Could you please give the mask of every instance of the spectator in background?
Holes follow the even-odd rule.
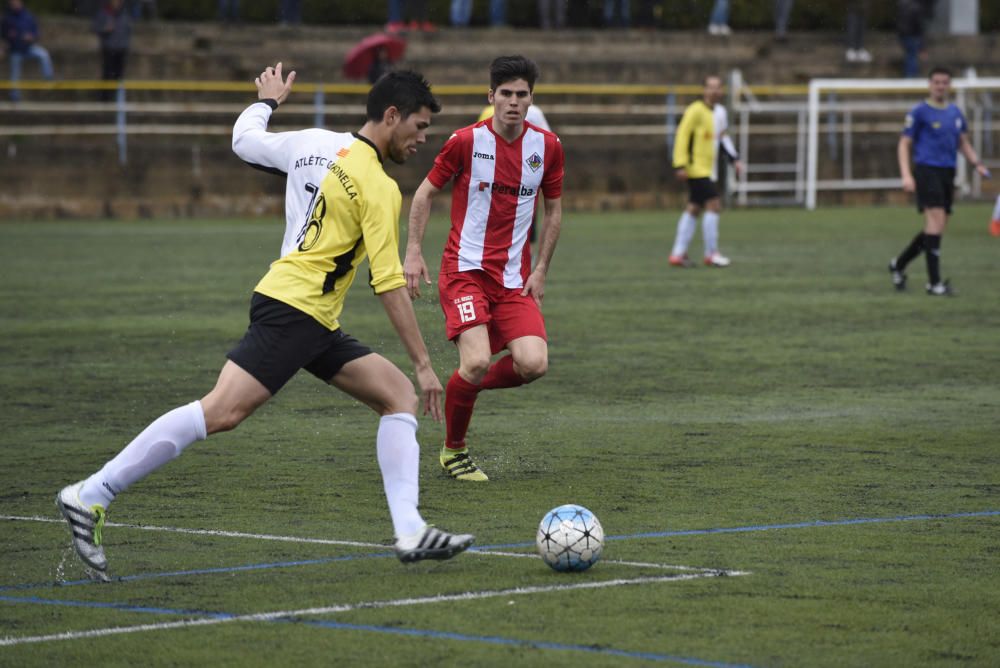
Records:
[[[566,24],[567,8],[568,0],[538,0],[537,4],[539,16],[539,24],[541,28],[547,30],[564,28]]]
[[[775,33],[775,39],[782,43],[787,42],[787,32],[794,0],[775,0],[774,5]]]
[[[279,8],[279,21],[281,25],[292,25],[296,26],[302,24],[301,0],[281,0]]]
[[[238,23],[240,20],[240,0],[218,0],[218,20],[224,23]]]
[[[40,35],[35,17],[24,7],[23,0],[9,0],[0,23],[0,31],[7,46],[10,63],[10,79],[13,85],[20,81],[23,60],[27,58],[39,61],[44,79],[51,80],[54,76],[51,59],[47,51],[38,42]],[[10,98],[15,101],[20,100],[20,92],[15,86],[10,89]]]
[[[847,18],[846,22],[847,40],[847,50],[845,55],[847,62],[864,63],[871,63],[872,55],[864,46],[864,37],[867,19],[868,0],[849,0],[847,7]]]
[[[367,74],[368,81],[373,84],[381,78],[381,76],[392,70],[392,66],[385,46],[380,46],[375,52],[374,58]]]
[[[433,32],[437,28],[427,19],[427,7],[426,0],[389,0],[388,7],[388,22],[385,28],[386,32],[394,34],[407,30],[416,31]]]
[[[630,23],[630,0],[604,0],[604,22],[606,27],[629,27]]]
[[[134,0],[131,4],[131,15],[133,19],[140,20],[147,18],[150,20],[155,20],[157,16],[157,0]]]
[[[473,6],[472,0],[451,0],[450,9],[450,17],[451,25],[457,27],[467,27],[470,25]]]
[[[490,0],[490,26],[497,28],[506,26],[506,0]]]
[[[731,30],[728,24],[729,18],[730,4],[729,0],[715,0],[709,21],[708,32],[713,35],[726,36],[731,35]]]
[[[131,35],[131,18],[124,5],[124,0],[107,0],[94,16],[93,29],[99,38],[102,61],[102,80],[121,81],[124,76]],[[101,93],[101,99],[105,101],[113,99],[115,91],[105,88]]]
[[[900,39],[904,52],[903,77],[920,77],[920,60],[925,54],[924,36],[925,24],[933,15],[933,0],[899,0],[897,20]]]
[[[659,2],[656,0],[641,0],[638,11],[635,18],[635,23],[639,28],[652,29],[656,27],[658,15],[663,9],[658,8]]]

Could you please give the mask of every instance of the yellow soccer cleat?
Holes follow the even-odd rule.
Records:
[[[458,480],[469,481],[488,481],[488,476],[473,462],[468,453],[467,448],[456,450],[443,447],[440,454],[440,462],[445,471],[452,477]]]

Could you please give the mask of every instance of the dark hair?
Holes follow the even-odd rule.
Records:
[[[933,78],[937,74],[942,74],[952,78],[952,72],[947,67],[941,66],[935,66],[929,71],[928,79]]]
[[[377,80],[369,91],[366,108],[367,120],[381,122],[388,107],[397,107],[403,119],[425,106],[433,113],[439,113],[441,106],[432,93],[429,82],[418,72],[406,70],[387,72]]]
[[[539,76],[538,66],[532,61],[520,55],[513,56],[502,56],[495,59],[490,65],[490,88],[495,91],[501,84],[518,79],[522,79],[528,82],[529,90],[533,91],[535,83]]]

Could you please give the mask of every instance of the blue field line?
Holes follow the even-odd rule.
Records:
[[[357,630],[408,636],[482,643],[536,649],[574,651],[645,660],[678,663],[688,665],[718,668],[753,668],[745,664],[734,664],[705,660],[689,657],[626,650],[590,645],[579,645],[540,641],[521,640],[499,636],[484,636],[440,631],[354,624],[322,620],[310,621],[296,620],[300,623],[310,626],[343,630]]]
[[[359,555],[343,555],[337,557],[253,564],[236,566],[207,568],[165,572],[145,573],[125,576],[113,577],[111,582],[127,582],[160,578],[260,570],[325,564],[329,563],[395,556],[393,552],[384,552]],[[63,587],[98,584],[108,584],[91,579],[81,579],[69,581],[34,583],[0,586],[0,592],[9,591],[19,591],[52,587]]]
[[[945,514],[926,514],[876,518],[861,518],[834,520],[816,520],[792,523],[701,529],[650,532],[624,535],[606,536],[605,540],[612,541],[716,534],[745,533],[774,530],[844,526],[927,520],[940,520],[1000,516],[1000,510],[979,511]],[[266,563],[181,571],[146,573],[114,578],[115,583],[160,578],[260,570],[323,564],[394,556],[392,552],[383,552],[305,560]],[[74,580],[76,581],[34,583],[0,586],[0,592],[26,590],[49,587],[97,584],[92,580]],[[535,548],[535,542],[524,542],[470,547],[469,552],[525,548]]]
[[[78,601],[58,599],[47,599],[33,596],[25,597],[5,596],[0,594],[0,601],[20,603],[30,603],[42,605],[103,609],[112,609],[120,611],[167,615],[173,615],[196,616],[220,619],[227,619],[236,616],[228,613],[218,613],[196,610],[185,610],[139,606],[129,604],[89,601]]]
[[[835,520],[818,520],[794,523],[766,525],[755,525],[740,527],[693,530],[683,530],[660,532],[653,532],[616,536],[607,536],[605,540],[622,540],[679,536],[752,532],[773,530],[872,524],[914,521],[1000,516],[1000,510],[984,511],[935,515],[931,514],[911,515],[882,518],[862,518]]]
[[[788,529],[828,527],[903,522],[1000,516],[1000,509],[946,514],[924,514],[877,518],[861,518],[834,520],[816,520],[792,523],[701,529],[662,531],[621,535],[605,536],[605,541],[614,541],[655,538],[717,534],[744,533]],[[534,547],[535,543],[524,542],[473,547],[469,550],[496,550]]]
[[[353,630],[404,636],[441,639],[548,650],[575,651],[627,658],[718,668],[752,668],[751,666],[704,660],[697,658],[626,650],[589,645],[576,645],[552,642],[524,640],[499,636],[489,636],[421,629],[409,629],[392,626],[362,625],[323,620],[310,620],[287,618],[260,620],[269,623],[290,623],[335,630]],[[109,609],[127,612],[219,619],[230,619],[240,616],[230,613],[137,606],[128,604],[50,599],[35,597],[0,596],[0,601],[58,606]]]

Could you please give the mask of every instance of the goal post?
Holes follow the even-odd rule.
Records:
[[[849,178],[837,180],[823,180],[819,178],[820,118],[823,112],[836,112],[849,107],[852,103],[823,100],[823,96],[833,93],[846,98],[863,99],[867,96],[868,107],[876,110],[881,106],[883,111],[899,111],[903,94],[913,94],[907,101],[907,109],[913,106],[922,94],[927,95],[927,80],[919,79],[821,79],[809,81],[807,104],[807,142],[806,207],[810,210],[816,209],[818,190],[879,189],[899,188],[899,182],[894,153],[891,160],[892,170],[875,178]],[[985,133],[992,132],[991,100],[988,94],[984,96],[990,108],[983,115],[981,105],[977,105],[975,114],[969,114],[970,94],[1000,92],[1000,77],[979,78],[968,74],[965,78],[954,78],[951,83],[955,102],[969,120],[973,146],[982,156],[982,139]],[[957,173],[958,182],[965,183],[967,171],[964,160],[960,157]],[[900,130],[903,125],[903,115],[899,114],[898,119]]]

